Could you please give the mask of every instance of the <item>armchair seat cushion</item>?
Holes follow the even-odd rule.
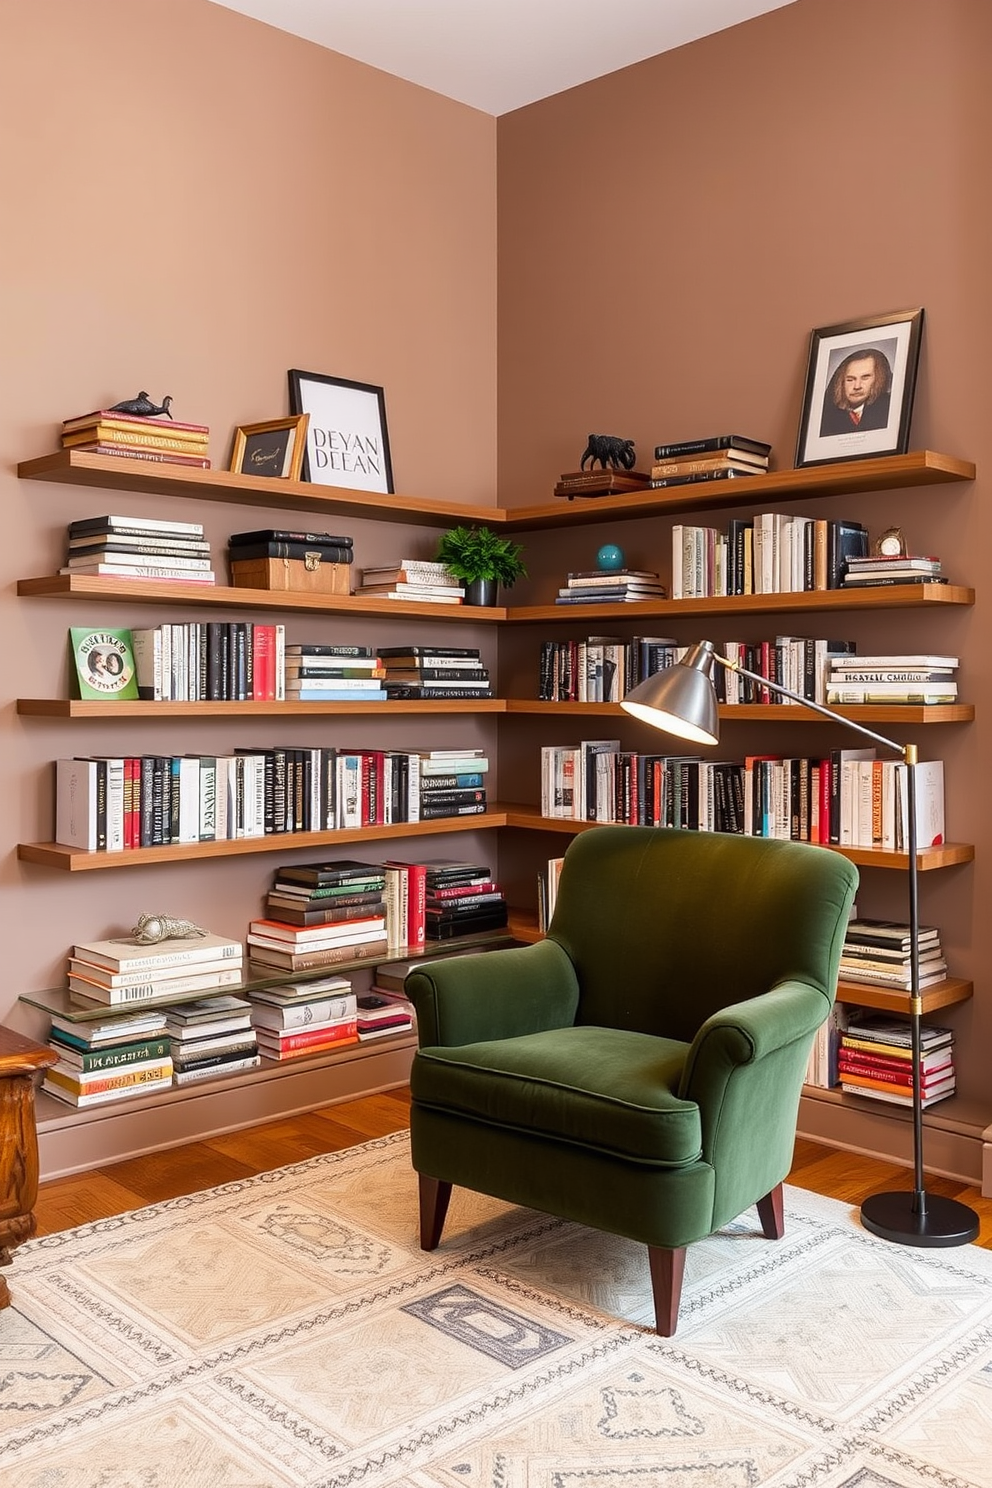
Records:
[[[632,1161],[671,1169],[698,1162],[703,1147],[700,1114],[696,1103],[678,1098],[677,1092],[689,1045],[677,1040],[616,1028],[580,1025],[462,1046],[422,1048],[414,1062],[411,1078],[413,1100],[420,1106],[457,1114],[499,1127],[510,1127],[532,1135],[587,1147]]]

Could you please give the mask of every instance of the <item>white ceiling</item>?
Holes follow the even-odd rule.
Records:
[[[789,0],[211,0],[216,3],[430,89],[496,116],[793,2]]]

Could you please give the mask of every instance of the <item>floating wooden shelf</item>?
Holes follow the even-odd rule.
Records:
[[[909,993],[857,983],[840,981],[837,988],[836,999],[839,1003],[872,1008],[909,1016]],[[923,1015],[966,1001],[973,996],[973,982],[958,978],[949,978],[921,991]]]
[[[16,470],[20,478],[105,489],[325,513],[328,517],[347,516],[445,527],[453,522],[482,522],[514,531],[629,519],[709,507],[737,507],[770,500],[799,499],[974,480],[974,463],[926,450],[802,469],[777,471],[743,480],[710,482],[595,498],[557,499],[547,504],[513,508],[499,508],[359,491],[304,482],[248,476],[220,470],[205,471],[66,449],[20,463]]]
[[[907,584],[861,588],[800,591],[673,600],[669,599],[605,604],[552,604],[512,607],[505,612],[507,624],[582,623],[592,620],[619,619],[637,621],[648,619],[672,621],[682,618],[710,618],[748,614],[770,614],[899,609],[919,607],[972,606],[975,601],[975,591],[971,587],[947,584]]]
[[[542,817],[537,807],[519,804],[505,804],[500,808],[505,814],[505,826],[532,831],[542,831],[572,835],[603,824],[591,821]],[[906,871],[908,867],[908,854],[828,844],[818,844],[825,850],[838,853],[857,865]],[[928,871],[974,861],[974,848],[972,844],[948,843],[940,846],[920,849],[917,854],[918,871]]]
[[[506,811],[501,807],[494,806],[481,814],[321,832],[275,833],[266,836],[138,848],[120,852],[88,851],[55,843],[18,844],[17,855],[20,860],[70,872],[109,870],[175,862],[187,862],[274,852],[289,854],[360,842],[367,843],[488,829],[507,825]]]
[[[156,580],[120,579],[89,575],[54,575],[17,581],[18,596],[34,598],[69,598],[101,602],[126,601],[130,603],[310,612],[324,615],[373,616],[395,619],[426,619],[465,623],[502,622],[508,614],[504,608],[384,600],[360,595],[342,596]]]
[[[123,719],[214,718],[340,716],[405,716],[426,714],[443,715],[506,712],[506,703],[500,699],[419,699],[388,701],[307,702],[289,701],[228,701],[174,702],[50,699],[17,699],[17,713],[22,716],[61,719]]]
[[[931,706],[889,704],[874,706],[838,706],[835,711],[854,722],[869,724],[904,724],[913,725],[970,722],[974,720],[974,706],[970,704],[950,704]],[[584,702],[557,702],[527,699],[506,699],[505,710],[508,714],[572,717],[595,716],[621,718],[636,722],[618,703]],[[799,723],[814,721],[821,723],[829,722],[816,712],[798,705],[774,704],[720,705],[719,716],[723,722]]]

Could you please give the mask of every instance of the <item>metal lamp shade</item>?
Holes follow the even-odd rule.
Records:
[[[711,745],[718,742],[719,734],[718,706],[712,678],[713,648],[711,643],[704,641],[693,647],[682,661],[651,676],[634,688],[621,702],[622,708],[645,723],[696,743]]]

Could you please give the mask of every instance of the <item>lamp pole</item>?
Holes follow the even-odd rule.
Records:
[[[909,926],[910,930],[910,991],[909,1008],[912,1068],[913,1190],[873,1194],[861,1204],[861,1223],[872,1233],[891,1242],[926,1247],[949,1247],[967,1243],[978,1237],[979,1216],[964,1203],[925,1192],[923,1158],[922,1053],[918,889],[918,829],[916,787],[917,745],[901,745],[826,706],[806,698],[720,655],[709,640],[692,647],[681,662],[644,680],[620,704],[634,716],[654,727],[704,743],[716,744],[719,736],[719,715],[712,675],[715,663],[781,697],[786,698],[885,747],[901,758],[906,767]]]

